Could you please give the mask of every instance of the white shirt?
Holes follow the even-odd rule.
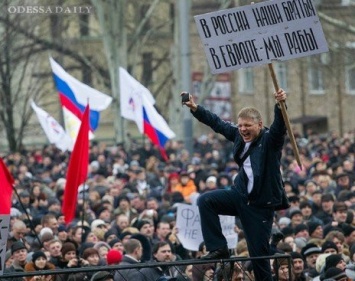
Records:
[[[251,165],[250,156],[248,156],[245,160],[243,164],[243,168],[248,178],[248,184],[247,186],[248,194],[250,194],[253,188],[254,178],[252,169]],[[243,152],[241,154],[241,158],[242,158],[249,148],[251,144],[251,142],[246,142],[245,145]]]

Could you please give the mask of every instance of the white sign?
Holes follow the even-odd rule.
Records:
[[[198,251],[199,246],[203,240],[200,222],[200,216],[199,211],[197,206],[185,204],[179,204],[177,210],[177,215],[176,226],[178,230],[177,235],[184,248],[193,251]],[[235,249],[238,241],[238,234],[234,231],[235,223],[235,216],[224,216],[220,215],[220,220],[223,233],[227,240],[229,250],[230,249]]]
[[[280,0],[276,1],[268,1],[256,4],[199,15],[194,17],[196,22],[198,31],[210,66],[214,74],[235,70],[237,69],[270,63],[274,60],[282,61],[327,52],[328,48],[324,34],[312,0]]]
[[[6,250],[8,235],[9,231],[10,215],[0,215],[0,275],[3,275],[4,270],[5,266]]]

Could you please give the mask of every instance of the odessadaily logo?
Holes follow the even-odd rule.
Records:
[[[15,14],[91,14],[94,10],[92,6],[66,6],[68,7],[60,6],[53,6],[47,5],[49,6],[41,5],[12,5],[14,6],[9,6],[7,9],[8,13]]]

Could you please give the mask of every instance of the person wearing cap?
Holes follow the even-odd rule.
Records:
[[[25,245],[20,241],[15,241],[11,246],[11,254],[13,258],[13,261],[11,266],[7,268],[5,268],[4,273],[24,272],[25,267],[27,262],[27,257],[28,251]],[[19,277],[17,278],[13,278],[10,280],[17,281],[23,281],[23,277]]]
[[[331,241],[327,241],[327,240],[323,242],[322,247],[322,251],[323,253],[336,254],[338,253],[338,249],[335,243]]]
[[[130,238],[124,245],[125,254],[124,255],[120,264],[120,265],[125,266],[132,265],[140,263],[141,257],[142,257],[143,249],[141,242],[138,239]],[[134,272],[137,270],[131,269],[123,269],[115,272],[114,279],[115,281],[119,281],[134,280],[133,278]]]
[[[294,278],[294,280],[292,281],[305,281],[306,279],[305,273],[304,271],[305,267],[305,263],[304,262],[303,257],[300,253],[296,252],[291,252],[290,254],[292,259],[292,263],[293,267],[292,267]]]
[[[340,269],[335,267],[331,267],[326,271],[322,280],[324,281],[328,280],[343,281],[348,281],[348,278],[345,272],[346,271],[344,271]]]
[[[107,265],[119,265],[122,260],[122,256],[123,256],[121,252],[115,249],[110,249],[107,254],[106,261],[107,261]]]
[[[309,238],[309,233],[308,226],[306,224],[302,223],[297,225],[296,225],[294,229],[295,236],[293,237],[297,238],[302,237],[306,239],[307,241]]]
[[[126,214],[128,217],[129,221],[131,221],[139,215],[135,209],[133,208],[132,208],[129,197],[126,195],[122,195],[121,193],[121,195],[116,198],[115,197],[115,202],[114,206],[118,206],[117,207],[114,211],[114,215],[122,214]]]
[[[297,207],[293,208],[290,208],[288,214],[289,212],[289,217],[291,220],[290,226],[294,228],[298,225],[304,223],[303,216],[301,210]]]
[[[172,186],[172,188],[171,192],[180,192],[183,196],[186,203],[191,203],[191,201],[190,196],[195,193],[197,192],[197,188],[193,180],[194,179],[191,179],[189,175],[186,171],[182,171],[179,175],[179,183],[174,186]]]
[[[345,172],[341,173],[336,176],[336,185],[335,194],[337,197],[339,193],[344,190],[350,190],[352,183],[350,179],[350,174]]]
[[[333,219],[332,215],[333,211],[333,207],[335,199],[333,194],[327,193],[326,194],[322,194],[321,199],[321,208],[315,215],[315,216],[323,221],[323,225],[325,225],[331,222]]]
[[[305,273],[309,275],[307,276],[314,277],[318,275],[318,273],[316,270],[316,263],[318,256],[322,253],[321,250],[316,244],[312,243],[308,243],[307,245],[302,248],[301,253],[303,256],[306,262],[306,264]]]
[[[288,208],[289,204],[284,190],[280,168],[282,150],[286,134],[286,126],[279,106],[275,104],[274,113],[274,120],[270,128],[264,127],[260,112],[255,108],[250,107],[244,108],[238,113],[237,126],[229,122],[223,121],[220,117],[201,106],[196,104],[192,96],[188,93],[188,100],[182,103],[189,108],[193,116],[202,123],[211,127],[215,132],[224,136],[228,141],[233,142],[233,157],[235,161],[241,168],[234,181],[234,186],[229,190],[216,189],[200,195],[197,202],[200,214],[202,233],[209,253],[202,258],[207,260],[211,259],[230,258],[228,247],[220,225],[218,214],[238,216],[241,220],[245,237],[248,243],[250,257],[261,256],[266,256],[270,254],[270,247],[269,243],[274,217],[274,211]],[[272,280],[270,261],[266,259],[252,260],[256,280]],[[286,101],[286,92],[280,88],[274,95],[277,104]],[[182,96],[187,93],[181,93]]]
[[[307,223],[308,229],[308,230],[310,238],[323,239],[323,227],[321,222],[314,221],[310,221]]]
[[[55,269],[55,265],[49,262],[46,255],[43,251],[37,251],[32,254],[32,261],[27,263],[25,266],[25,272],[32,272],[44,270],[53,270]],[[54,281],[55,279],[55,275],[37,275],[35,276],[30,276],[26,277],[26,281]]]
[[[330,254],[330,255],[326,257],[325,261],[324,272],[326,272],[329,268],[334,267],[336,267],[344,271],[346,267],[346,264],[344,260],[340,254]]]
[[[311,202],[307,200],[308,201],[305,200],[301,201],[299,207],[302,213],[303,219],[305,223],[311,222],[315,222],[320,224],[323,225],[323,222],[313,214],[313,210]]]

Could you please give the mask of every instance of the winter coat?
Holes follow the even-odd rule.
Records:
[[[289,207],[286,195],[283,187],[283,183],[280,169],[282,150],[286,134],[286,128],[281,111],[277,105],[275,105],[274,112],[274,120],[269,129],[265,127],[261,131],[258,137],[254,140],[250,146],[251,151],[250,155],[251,167],[253,172],[254,180],[253,189],[249,195],[247,192],[248,177],[242,168],[234,180],[234,188],[237,188],[239,193],[241,193],[248,197],[249,204],[259,207],[275,208],[275,210],[284,209]],[[228,140],[234,143],[233,148],[233,156],[236,163],[241,167],[244,163],[241,163],[240,155],[245,147],[245,143],[236,125],[225,121],[215,114],[198,105],[197,110],[191,112],[196,119],[212,128],[216,133],[220,133]]]
[[[25,265],[25,272],[31,272],[38,271],[39,273],[39,275],[35,276],[30,276],[26,277],[26,281],[36,281],[40,279],[38,279],[38,277],[42,278],[40,280],[42,281],[52,281],[56,280],[55,275],[40,275],[40,270],[39,270],[35,268],[35,264],[32,262],[30,262]],[[54,264],[47,262],[45,268],[42,270],[54,270],[55,268]]]

